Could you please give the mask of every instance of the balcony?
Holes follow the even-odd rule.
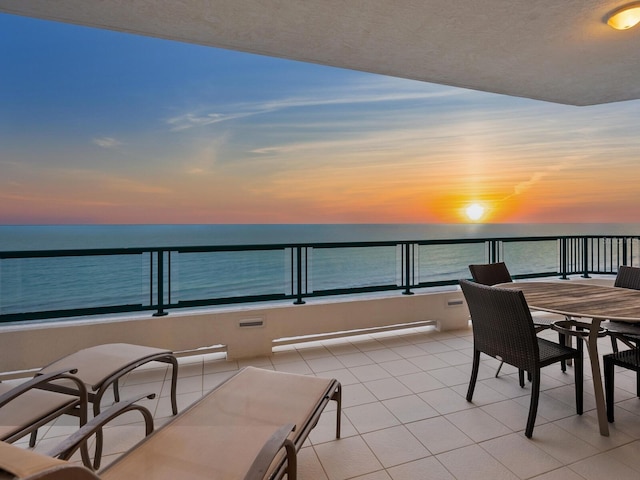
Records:
[[[573,401],[573,374],[571,366],[564,375],[555,365],[543,369],[542,390],[536,428],[532,440],[525,439],[524,434],[530,389],[518,387],[517,372],[505,366],[499,378],[494,377],[497,361],[484,356],[473,404],[465,401],[465,395],[470,373],[472,338],[470,329],[441,332],[430,326],[291,344],[274,348],[273,355],[235,361],[228,360],[223,353],[184,356],[180,358],[178,406],[183,409],[243,366],[252,365],[270,369],[337,378],[344,384],[343,439],[334,440],[334,412],[326,412],[299,455],[300,478],[317,480],[358,479],[418,479],[422,478],[492,480],[497,479],[583,479],[636,478],[640,473],[640,403],[635,396],[635,377],[632,372],[618,372],[616,379],[616,421],[609,437],[599,436],[591,382],[585,377],[585,414],[576,416]],[[144,401],[154,414],[158,426],[170,418],[169,379],[166,367],[157,368],[154,362],[131,373],[124,379],[121,392],[124,396],[151,391],[162,392],[159,399]],[[125,421],[106,430],[106,464],[143,437],[143,426]],[[76,419],[63,417],[43,431],[36,449],[43,452],[75,428]],[[607,338],[599,345],[603,354],[612,348]]]
[[[456,280],[469,277],[467,264],[505,260],[515,278],[538,278],[587,279],[595,275],[613,278],[619,264],[640,265],[638,236],[576,236],[572,237],[521,237],[373,242],[200,246],[139,249],[129,248],[117,249],[9,251],[0,252],[0,343],[5,354],[4,372],[32,370],[61,356],[98,343],[123,342],[160,346],[179,352],[225,351],[228,358],[233,360],[271,354],[273,348],[305,338],[328,338],[348,332],[373,331],[401,326],[434,325],[439,332],[468,327],[468,314]],[[51,348],[52,334],[56,337],[55,348]]]
[[[245,365],[336,378],[344,385],[343,439],[334,440],[331,412],[318,425],[300,454],[300,475],[312,479],[409,479],[429,477],[451,479],[540,478],[598,479],[624,475],[634,479],[640,472],[640,405],[635,397],[635,375],[622,371],[617,374],[616,421],[608,438],[599,435],[592,384],[586,372],[584,416],[574,415],[572,368],[566,374],[552,366],[544,369],[539,413],[533,441],[524,437],[530,387],[519,388],[516,370],[507,368],[495,379],[497,360],[484,358],[473,404],[464,399],[470,374],[472,335],[462,297],[456,286],[457,278],[467,277],[467,263],[506,259],[517,278],[547,278],[611,282],[619,264],[638,264],[637,237],[532,237],[520,238],[354,244],[328,244],[181,249],[177,248],[141,251],[1,252],[2,282],[8,273],[20,272],[26,280],[24,262],[54,262],[36,272],[55,275],[54,263],[123,258],[148,258],[142,270],[147,281],[147,304],[119,311],[110,305],[87,309],[47,310],[6,314],[0,331],[5,381],[20,382],[29,370],[82,346],[117,341],[158,345],[180,351],[179,405],[182,410]],[[175,296],[182,294],[175,276],[179,255],[212,255],[230,252],[245,259],[257,251],[278,252],[287,292],[278,298],[244,295],[188,300],[184,306]],[[372,248],[388,267],[371,284],[313,290],[309,285],[325,285],[313,276],[329,268],[320,262],[335,253],[348,264],[350,251]],[[145,401],[159,425],[171,417],[167,370],[152,363],[129,374],[123,381],[122,395],[151,391],[162,392],[159,399]],[[124,421],[106,430],[107,463],[136,442],[144,435],[141,425]],[[43,451],[68,433],[75,419],[62,418],[43,430],[36,448]],[[534,244],[550,255],[541,262],[530,257]],[[438,257],[446,258],[446,274],[438,270]],[[608,353],[612,346],[603,338],[600,353]]]

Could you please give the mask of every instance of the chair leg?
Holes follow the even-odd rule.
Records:
[[[38,431],[37,429],[33,431],[32,431],[30,435],[29,443],[29,447],[31,448],[35,447],[35,446],[37,439],[37,435]]]
[[[524,370],[520,369],[518,370],[519,376],[519,383],[521,388],[524,388],[525,384],[524,379]],[[530,374],[528,374],[529,378],[530,381],[531,379]]]
[[[614,365],[612,359],[605,356],[604,359],[604,367],[603,365],[604,374],[605,394],[606,404],[607,418],[610,423],[614,423]]]
[[[103,430],[99,429],[95,434],[95,446],[94,455],[93,468],[95,471],[99,470],[101,463],[101,459],[103,448]]]
[[[540,370],[538,367],[532,374],[532,378],[531,399],[529,412],[525,434],[526,438],[531,438],[536,418],[538,405],[540,388]]]
[[[115,381],[114,379],[113,386],[114,399],[117,403],[118,402],[120,401],[119,388],[119,383],[117,378]],[[175,411],[174,414],[175,416]]]
[[[480,357],[480,350],[474,350],[472,373],[470,381],[466,398],[467,401],[472,401],[475,386],[477,379],[479,369]]]
[[[332,400],[336,401],[337,406],[336,433],[336,438],[341,438],[341,424],[342,402],[342,385],[338,383],[336,391],[332,394]]]
[[[558,334],[559,344],[565,346],[569,346],[567,341],[567,337],[562,333],[558,332]],[[561,362],[561,370],[562,372],[566,372],[567,361],[563,360]]]
[[[584,347],[584,342],[579,337],[577,340],[577,348],[579,352],[579,356],[574,359],[574,373],[576,396],[576,408],[577,414],[582,415],[583,413],[583,384],[584,362],[584,357],[583,353]]]
[[[618,346],[617,341],[614,335],[610,335],[611,342],[613,351],[614,353],[618,353]]]
[[[501,361],[499,366],[496,372],[495,377],[496,378],[498,378],[499,374],[504,363],[505,362]]]

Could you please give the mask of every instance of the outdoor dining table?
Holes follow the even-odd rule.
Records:
[[[598,422],[601,435],[608,436],[609,431],[597,345],[598,337],[603,335],[602,322],[606,320],[640,323],[640,291],[571,280],[549,282],[535,281],[521,281],[496,285],[503,288],[517,289],[522,291],[530,309],[563,315],[568,319],[580,319],[580,327],[584,328],[586,333],[585,338],[592,371]]]

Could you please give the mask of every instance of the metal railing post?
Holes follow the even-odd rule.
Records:
[[[157,253],[157,261],[158,265],[157,272],[157,305],[158,309],[152,316],[165,316],[169,314],[164,309],[164,264],[163,251],[159,250]]]
[[[303,298],[302,282],[302,247],[298,246],[296,249],[296,260],[295,267],[297,271],[297,288],[296,299],[294,302],[295,305],[305,304],[305,301],[301,298]]]
[[[488,263],[495,263],[499,261],[498,248],[498,241],[494,240],[489,240],[488,249]]]
[[[561,276],[560,278],[564,280],[568,279],[567,273],[568,261],[568,252],[567,243],[568,239],[565,237],[560,239],[560,258]]]
[[[412,245],[409,243],[403,243],[404,257],[405,281],[405,289],[403,292],[404,295],[412,295],[415,293],[411,291],[411,286],[412,260],[411,249]]]
[[[583,271],[582,278],[590,278],[588,270],[588,239],[587,237],[583,237],[583,249],[582,253],[583,261]]]

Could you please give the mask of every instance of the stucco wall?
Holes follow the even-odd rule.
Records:
[[[461,291],[450,291],[374,298],[319,301],[314,299],[303,305],[281,304],[192,311],[174,311],[163,317],[145,316],[63,321],[24,326],[17,325],[0,327],[1,373],[39,368],[62,356],[93,345],[119,342],[140,344],[181,351],[217,345],[225,345],[229,359],[235,359],[271,354],[274,339],[426,321],[433,321],[440,330],[468,328],[468,313]],[[262,322],[262,326],[240,327],[245,322],[252,324]]]

